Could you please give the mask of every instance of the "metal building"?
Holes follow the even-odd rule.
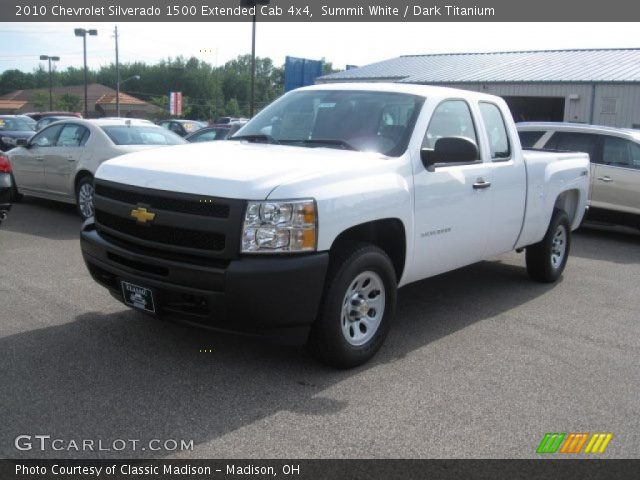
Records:
[[[564,121],[640,129],[640,49],[599,49],[595,50],[568,50],[483,53],[439,54],[403,56],[317,78],[317,83],[365,81],[376,82],[386,81],[447,86],[485,92],[501,96],[506,100],[516,121]]]

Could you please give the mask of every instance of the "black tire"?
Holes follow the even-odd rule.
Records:
[[[395,270],[389,257],[379,248],[369,244],[359,243],[351,247],[344,249],[333,258],[329,267],[323,297],[318,316],[312,327],[308,345],[312,354],[321,362],[337,368],[351,368],[367,362],[380,349],[389,330],[395,310],[397,294],[397,283]],[[377,322],[377,326],[368,333],[366,327],[368,321],[372,319],[369,315],[378,315],[374,308],[366,305],[368,299],[362,295],[364,302],[358,307],[351,307],[353,312],[357,308],[368,313],[362,315],[367,321],[356,320],[352,322],[345,317],[343,310],[347,304],[347,294],[350,289],[356,296],[358,290],[352,288],[359,276],[364,276],[360,287],[365,288],[369,285],[366,277],[373,273],[374,282],[384,286],[384,290],[376,295],[375,289],[366,295],[374,302],[385,301],[382,316]],[[353,335],[357,325],[357,335],[371,336],[366,342],[358,345],[351,344],[357,339],[347,340],[347,335]],[[353,300],[348,300],[349,305],[353,305]],[[343,325],[347,331],[343,334]]]
[[[563,210],[555,209],[548,229],[542,241],[526,248],[526,264],[528,273],[531,278],[542,283],[552,283],[558,280],[564,271],[570,251],[571,241],[571,226],[568,216]],[[558,248],[564,248],[562,257],[559,262]],[[564,230],[564,238],[561,237],[560,230]],[[554,241],[559,242],[556,247]]]
[[[79,215],[83,221],[93,216],[93,208],[92,204],[89,212],[84,206],[84,201],[81,205],[81,192],[83,192],[83,187],[84,189],[87,184],[90,188],[91,192],[91,197],[93,197],[93,177],[89,174],[85,174],[77,181],[75,197],[76,195],[76,208]]]
[[[21,201],[24,195],[20,193],[17,186],[13,173],[10,174],[10,175],[12,183],[11,192],[11,202],[13,203],[17,203]]]

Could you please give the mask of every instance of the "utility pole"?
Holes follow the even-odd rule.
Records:
[[[83,37],[83,46],[84,68],[84,117],[87,118],[88,116],[88,79],[87,62],[86,39],[87,34],[93,36],[97,36],[97,30],[93,29],[88,30],[82,28],[74,29],[74,36]]]
[[[114,32],[115,42],[115,50],[116,72],[116,116],[120,118],[120,74],[119,55],[118,28],[116,24]]]
[[[49,80],[49,110],[51,111],[53,110],[52,95],[52,61],[60,61],[60,56],[55,56],[41,55],[39,60],[48,60]]]
[[[256,32],[256,22],[257,6],[256,9],[256,13],[254,13],[252,21],[252,44],[251,67],[251,82],[250,101],[249,118],[253,118],[254,114],[255,92],[255,78],[256,74],[255,61]]]
[[[251,119],[254,114],[255,90],[255,79],[256,73],[255,62],[256,30],[256,25],[258,5],[268,5],[271,0],[240,0],[241,7],[245,7],[254,8],[254,12],[252,17],[252,43],[251,66],[251,82],[249,115]]]

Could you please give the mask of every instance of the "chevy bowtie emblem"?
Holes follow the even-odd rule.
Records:
[[[139,207],[132,210],[130,215],[136,219],[138,223],[144,224],[147,222],[152,222],[157,214],[147,211],[147,209],[143,207]]]

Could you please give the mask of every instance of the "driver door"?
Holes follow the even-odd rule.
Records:
[[[58,135],[61,129],[61,125],[55,125],[46,128],[34,135],[30,140],[27,146],[19,148],[16,152],[11,154],[11,161],[16,182],[19,189],[24,188],[37,191],[46,191],[46,185],[44,171],[44,166],[46,158],[51,154],[51,150],[55,147]]]
[[[419,170],[414,176],[415,214],[415,246],[414,267],[420,279],[480,261],[485,258],[485,254],[492,209],[492,196],[489,164],[479,157],[476,161],[463,164],[438,164],[427,169],[420,165]],[[475,142],[480,152],[479,137],[470,105],[463,99],[450,99],[440,103],[433,113],[422,144],[422,149],[433,149],[438,138],[457,136],[465,137]]]

